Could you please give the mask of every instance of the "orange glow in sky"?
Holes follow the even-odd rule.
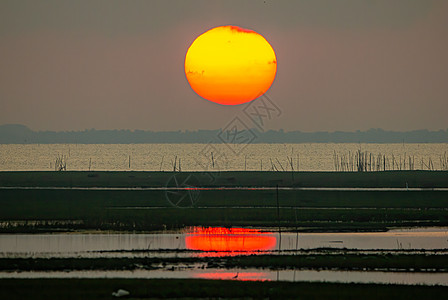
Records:
[[[242,228],[224,228],[220,227],[206,228],[202,228],[194,228],[193,231],[186,236],[186,248],[191,250],[216,251],[215,256],[233,255],[232,252],[245,252],[245,254],[252,254],[258,251],[266,251],[274,249],[276,244],[276,238],[272,234],[258,231],[258,230]]]
[[[194,91],[203,98],[224,105],[233,105],[242,104],[253,100],[265,93],[270,87],[275,77],[277,68],[277,62],[274,50],[264,37],[254,31],[245,29],[235,26],[221,26],[212,29],[197,37],[188,50],[185,59],[185,71],[188,82]]]

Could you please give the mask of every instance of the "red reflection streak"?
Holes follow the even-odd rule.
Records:
[[[252,281],[270,281],[269,277],[268,279],[268,274],[263,272],[243,272],[239,273],[235,272],[215,272],[211,273],[203,273],[195,274],[194,277],[202,279],[225,280],[231,280]]]
[[[199,256],[229,256],[241,254],[254,254],[260,251],[266,251],[274,249],[276,244],[276,237],[269,233],[261,232],[255,229],[237,228],[231,228],[213,227],[207,228],[195,227],[185,238],[186,248],[191,250],[212,251],[216,253],[210,254],[202,254]]]

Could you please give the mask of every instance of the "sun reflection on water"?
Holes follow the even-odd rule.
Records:
[[[255,229],[241,228],[207,227],[209,228],[197,227],[193,227],[187,232],[185,240],[186,248],[190,250],[196,250],[213,252],[212,256],[229,256],[243,254],[248,255],[260,252],[265,252],[274,249],[277,241],[275,236],[271,233],[267,232],[263,232]],[[200,256],[208,256],[211,254],[203,253]]]

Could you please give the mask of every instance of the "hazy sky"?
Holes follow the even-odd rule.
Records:
[[[186,130],[222,128],[236,116],[240,115],[245,105],[230,107],[212,103],[197,96],[186,81],[183,64],[187,49],[197,36],[211,28],[222,25],[236,25],[258,31],[272,44],[277,56],[277,76],[268,94],[283,113],[268,123],[265,128],[308,131],[363,130],[371,128],[381,128],[391,130],[448,129],[448,1],[412,0],[393,0],[225,1],[128,1],[2,0],[0,4],[0,124],[19,123],[36,130],[131,129],[158,130]]]

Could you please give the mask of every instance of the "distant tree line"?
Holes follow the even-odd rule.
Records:
[[[154,143],[221,143],[225,140],[218,138],[223,136],[221,130],[169,131],[119,130],[98,130],[92,129],[81,131],[34,131],[23,125],[9,124],[0,126],[0,144],[48,144],[52,143],[109,144]],[[269,130],[262,132],[256,129],[251,129],[250,132],[232,132],[233,135],[250,135],[250,143],[448,143],[448,130],[431,131],[427,130],[418,130],[402,132],[390,131],[379,129],[371,129],[364,131],[344,132],[340,131],[330,132],[310,132],[275,130]],[[245,139],[234,139],[239,142]]]

